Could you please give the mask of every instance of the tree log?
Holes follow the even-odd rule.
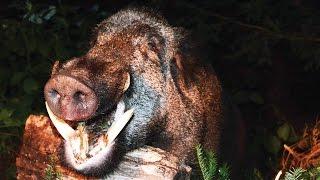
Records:
[[[61,148],[63,141],[62,137],[58,133],[48,117],[40,115],[41,116],[30,115],[26,122],[22,145],[19,153],[16,159],[17,173],[17,179],[55,179],[58,177],[62,179],[97,179],[94,177],[90,177],[82,175],[64,166],[60,158]],[[172,179],[176,178],[181,179],[190,179],[191,169],[189,166],[181,167],[177,158],[161,149],[147,146],[141,148],[128,153],[127,153],[115,172],[103,179]]]

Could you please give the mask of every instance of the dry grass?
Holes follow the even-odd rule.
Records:
[[[303,169],[307,169],[319,166],[320,164],[320,122],[318,117],[317,120],[314,126],[312,127],[306,127],[304,131],[302,139],[296,143],[290,146],[284,145],[284,149],[281,162],[282,170],[287,170],[293,167],[299,167]]]

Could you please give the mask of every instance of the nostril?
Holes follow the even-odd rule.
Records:
[[[58,100],[60,97],[60,95],[57,90],[53,89],[52,88],[49,92],[49,96],[53,99],[54,99]]]
[[[86,95],[81,91],[76,91],[78,92],[74,93],[73,98],[76,102],[84,102],[85,98]]]

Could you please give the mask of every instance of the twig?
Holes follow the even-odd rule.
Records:
[[[0,132],[0,135],[4,135],[11,136],[20,137],[18,135],[10,133]]]
[[[290,155],[291,153],[293,157],[294,155],[294,158],[299,159],[301,158],[299,157],[298,156],[290,147],[285,144],[284,145],[284,149],[288,151]]]

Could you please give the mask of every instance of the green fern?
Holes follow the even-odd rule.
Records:
[[[202,149],[201,145],[197,145],[196,148],[197,157],[199,164],[204,180],[208,180],[217,179],[225,180],[230,179],[229,176],[229,168],[227,164],[225,164],[219,168],[218,164],[217,159],[214,153],[210,151],[208,152]]]
[[[230,179],[229,167],[226,163],[222,165],[219,169],[219,175],[221,180],[226,180]]]
[[[284,180],[300,180],[304,179],[301,177],[303,177],[303,173],[307,171],[301,168],[294,168],[292,169],[287,172],[286,172]]]
[[[320,180],[320,167],[315,167],[317,168],[312,168],[307,170],[307,174],[312,178],[318,180]]]
[[[314,167],[316,168],[312,168],[305,170],[301,168],[294,168],[285,173],[285,178],[284,176],[283,180],[308,180],[306,179],[320,180],[320,167]]]
[[[216,158],[215,158],[213,153],[208,154],[202,149],[201,145],[197,145],[199,146],[196,146],[197,156],[199,164],[204,180],[209,180],[213,179],[216,172],[217,167],[217,163]],[[210,156],[211,160],[211,162],[209,162],[208,155]]]

